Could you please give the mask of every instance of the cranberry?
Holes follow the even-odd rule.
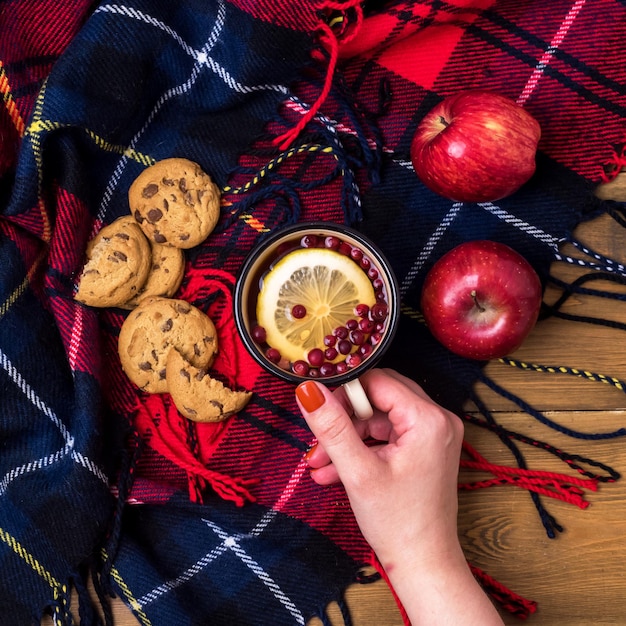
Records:
[[[359,330],[363,331],[363,332],[368,334],[374,331],[375,327],[375,323],[371,320],[365,317],[359,321]]]
[[[337,337],[334,335],[326,335],[324,338],[324,345],[328,347],[333,347],[335,346],[337,341]]]
[[[347,329],[350,331],[352,331],[358,328],[358,321],[354,319],[348,319],[345,324]]]
[[[333,250],[337,250],[340,246],[341,242],[339,238],[335,236],[327,236],[324,241],[324,244],[326,248]]]
[[[349,333],[348,329],[344,326],[336,327],[333,331],[333,335],[337,337],[339,339],[345,339],[347,338]]]
[[[265,328],[259,325],[257,325],[252,328],[251,335],[254,341],[260,344],[264,343],[266,340],[266,332]]]
[[[369,339],[371,345],[374,346],[378,345],[381,342],[382,338],[382,334],[378,332],[376,332],[371,335]]]
[[[280,353],[277,349],[273,348],[269,348],[266,352],[265,355],[267,359],[271,362],[276,364],[279,363],[282,357]]]
[[[372,267],[367,271],[368,278],[372,281],[378,278],[379,277],[379,273],[377,269],[373,267]]]
[[[337,374],[343,374],[347,371],[348,367],[345,361],[340,361],[342,362],[337,363],[335,368]]]
[[[365,340],[365,335],[360,329],[356,329],[351,331],[349,338],[353,345],[358,346],[362,345]]]
[[[347,339],[342,339],[337,345],[338,352],[344,355],[346,355],[350,353],[352,349],[352,343]]]
[[[388,313],[388,308],[386,304],[379,302],[372,307],[370,311],[370,319],[376,322],[384,321],[387,317]]]
[[[320,372],[318,368],[313,367],[313,368],[310,369],[308,375],[311,378],[319,378],[320,376]]]
[[[318,247],[319,241],[318,236],[310,234],[308,235],[304,235],[301,240],[301,246],[304,248],[313,248]]]
[[[310,369],[309,364],[302,360],[298,360],[293,363],[292,368],[293,371],[296,375],[304,377],[308,375]]]
[[[356,353],[351,353],[353,354],[348,355],[346,359],[346,364],[348,368],[352,368],[356,367],[361,364],[362,360],[362,356],[360,354]]]
[[[360,318],[366,318],[369,312],[369,307],[368,305],[364,303],[360,303],[355,306],[354,310],[354,314]]]
[[[301,304],[297,304],[292,307],[291,314],[295,319],[303,319],[306,315],[307,311],[305,306]]]
[[[325,357],[328,361],[332,361],[337,358],[338,354],[339,354],[337,349],[333,347],[329,347],[324,351],[324,355]]]
[[[335,374],[336,369],[334,364],[329,362],[325,362],[320,366],[319,370],[320,374],[322,377],[326,377],[331,376]]]
[[[375,291],[380,292],[384,287],[384,283],[382,279],[381,278],[377,278],[372,281],[372,285]]]
[[[338,252],[346,256],[351,256],[352,246],[346,242],[341,242],[338,248]]]
[[[363,258],[363,252],[360,248],[354,247],[350,252],[350,257],[354,260],[358,262]]]
[[[307,359],[310,364],[315,367],[319,367],[324,361],[324,353],[320,348],[315,348],[310,350],[307,356]]]
[[[362,269],[366,271],[370,269],[371,265],[371,260],[367,257],[364,256],[360,261],[359,264]]]
[[[360,346],[358,351],[362,356],[364,358],[368,357],[373,351],[373,347],[371,343],[365,343]]]

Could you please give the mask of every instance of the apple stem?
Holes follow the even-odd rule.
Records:
[[[472,298],[474,300],[475,306],[480,310],[478,311],[484,312],[486,309],[482,306],[478,300],[476,290],[472,290],[470,294]]]
[[[440,123],[445,127],[447,127],[449,126],[449,122],[446,120],[444,116],[440,115],[439,118]]]

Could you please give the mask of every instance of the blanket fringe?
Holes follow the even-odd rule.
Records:
[[[303,115],[296,125],[275,138],[273,143],[283,150],[287,149],[305,127],[315,116],[326,100],[331,90],[339,54],[340,46],[353,38],[361,27],[363,20],[362,0],[348,0],[341,2],[326,0],[322,8],[329,19],[321,19],[315,33],[318,45],[313,51],[313,57],[319,61],[327,56],[327,65],[322,88],[317,98]],[[350,20],[350,15],[354,15],[354,26]]]

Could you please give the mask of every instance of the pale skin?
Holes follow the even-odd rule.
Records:
[[[458,417],[434,403],[417,383],[391,370],[375,369],[362,376],[361,381],[374,409],[373,418],[363,421],[352,418],[348,400],[341,388],[333,392],[315,381],[308,381],[299,387],[296,394],[301,411],[318,443],[307,455],[313,480],[323,486],[342,481],[361,532],[376,554],[413,625],[495,626],[504,624],[497,611],[471,573],[459,542],[457,530],[457,485],[460,454],[463,437],[463,424]],[[382,443],[367,447],[362,439],[370,437]]]

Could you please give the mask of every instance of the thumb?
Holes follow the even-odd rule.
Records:
[[[367,447],[363,442],[345,408],[329,389],[313,380],[302,382],[296,389],[296,397],[302,413],[309,427],[334,464],[340,477],[346,471],[365,460],[368,453]]]

